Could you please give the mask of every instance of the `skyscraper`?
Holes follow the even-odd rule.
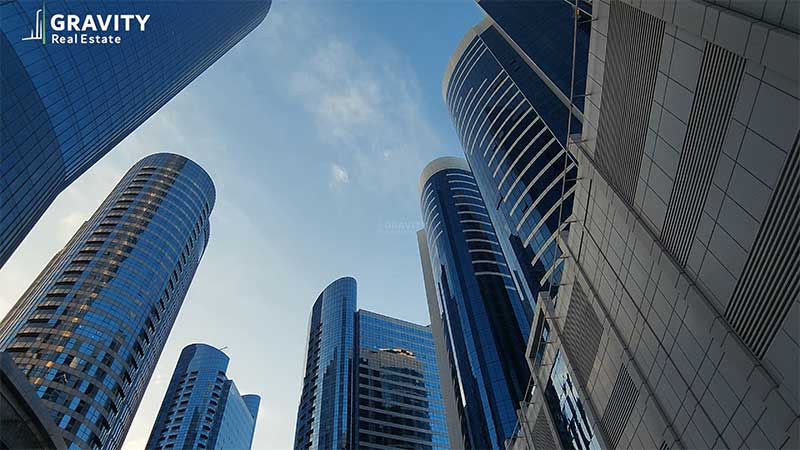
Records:
[[[531,304],[522,297],[518,288],[522,276],[507,263],[478,188],[466,162],[461,158],[446,157],[432,161],[422,172],[420,182],[420,201],[427,245],[431,283],[426,283],[429,298],[434,295],[438,300],[436,310],[431,310],[431,321],[441,321],[444,342],[436,344],[446,349],[446,357],[450,365],[466,448],[495,449],[503,448],[504,441],[511,436],[517,420],[516,410],[523,399],[530,375],[525,356],[525,344],[530,330]]]
[[[346,276],[333,282],[324,289],[312,307],[304,381],[298,410],[294,449],[359,449],[403,448],[423,450],[442,450],[450,448],[440,385],[430,328],[369,312],[356,310],[356,280]]]
[[[574,10],[563,0],[507,1],[485,1],[478,2],[490,15],[466,33],[452,56],[444,75],[442,87],[445,101],[480,191],[489,207],[487,214],[492,218],[499,242],[512,265],[522,276],[527,297],[533,302],[541,290],[555,296],[563,260],[556,242],[558,236],[567,231],[576,174],[575,161],[566,150],[568,133],[580,132],[582,99],[588,49],[588,16],[582,12],[576,23]],[[577,70],[572,74],[573,43]],[[573,98],[578,107],[570,107]],[[529,49],[530,55],[521,51]]]
[[[601,448],[799,448],[800,385],[800,329],[800,251],[800,145],[800,19],[795,1],[710,2],[690,1],[594,2],[584,123],[580,137],[573,138],[569,148],[579,165],[569,237],[559,243],[566,261],[557,303],[545,299],[537,304],[535,323],[549,325],[549,337],[532,334],[530,357],[535,379],[543,379],[560,356]],[[514,448],[540,448],[549,443],[562,446],[544,397],[535,394]]]
[[[191,344],[182,350],[145,449],[150,450],[181,449],[217,449],[246,450],[251,448],[260,400],[258,395],[240,395],[233,381],[226,374],[229,358],[220,350],[205,344]]]
[[[354,372],[353,407],[353,442],[351,447],[363,450],[393,448],[424,450],[448,450],[450,446],[432,334],[429,326],[423,326],[360,309],[356,314],[356,330],[357,368]]]
[[[294,448],[316,450],[341,449],[348,448],[350,436],[350,393],[352,378],[355,337],[354,326],[357,290],[356,279],[349,277],[344,277],[334,281],[323,290],[313,305],[309,326],[303,386],[297,417]]]
[[[213,181],[200,166],[181,156],[170,154],[154,154],[143,159],[132,167],[91,217],[61,251],[57,253],[0,324],[0,350],[8,352],[50,411],[71,449],[117,449],[123,441],[208,242],[209,236],[209,215],[216,199]]]
[[[270,6],[270,0],[190,1],[85,1],[49,0],[45,2],[23,1],[0,2],[0,58],[4,62],[0,77],[0,187],[0,268],[4,264],[58,194],[244,37],[263,20]],[[120,38],[120,43],[115,45],[61,44],[50,42],[54,35],[72,35],[76,32],[51,30],[53,24],[60,27],[57,18],[68,14],[76,15],[79,20],[86,15],[135,14],[148,17],[140,27],[138,22],[128,30],[89,33]],[[37,33],[45,41],[28,39]]]

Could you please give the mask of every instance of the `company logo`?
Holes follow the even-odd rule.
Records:
[[[30,36],[21,38],[25,41],[41,41],[43,45],[48,43],[55,44],[77,44],[81,45],[104,44],[120,44],[126,33],[135,32],[144,32],[151,15],[127,14],[82,15],[70,14],[52,14],[49,19],[49,36],[48,31],[48,22],[44,2],[41,9],[36,10],[35,21],[35,27],[31,31]]]
[[[31,36],[22,39],[23,41],[32,40],[41,40],[44,45],[45,41],[43,33],[43,29],[45,28],[44,19],[44,9],[38,9],[36,13],[35,29],[31,31]]]

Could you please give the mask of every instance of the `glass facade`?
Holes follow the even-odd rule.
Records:
[[[480,0],[479,4],[490,16],[468,32],[452,57],[443,82],[445,100],[480,192],[492,207],[488,213],[498,233],[499,241],[512,266],[519,269],[524,280],[523,287],[533,303],[542,294],[556,304],[564,261],[558,241],[568,233],[577,173],[576,159],[567,149],[568,137],[581,133],[591,24],[591,3],[581,1],[577,6],[561,0],[504,1]],[[563,358],[558,358],[552,367],[544,389],[544,398],[553,417],[554,427],[564,448],[596,448],[598,444]]]
[[[393,448],[421,450],[448,450],[450,446],[431,327],[419,325],[367,311],[359,310],[356,317],[356,329],[358,356],[358,363],[354,378],[353,435],[354,439],[352,447],[363,450]]]
[[[431,314],[431,320],[441,320],[448,358],[450,362],[466,448],[493,449],[504,448],[504,441],[512,435],[516,422],[516,410],[522,400],[530,375],[525,356],[525,351],[532,313],[529,302],[522,297],[517,284],[521,276],[507,263],[474,177],[463,159],[447,157],[434,160],[423,171],[420,184],[422,214],[439,310]]]
[[[8,352],[48,408],[71,449],[117,449],[123,441],[208,242],[209,236],[209,215],[216,199],[213,181],[200,166],[181,156],[161,153],[146,157],[131,168],[93,215],[51,261],[0,324],[0,350]]]
[[[46,19],[43,32],[37,21],[43,1],[18,1],[0,1],[0,59],[3,67],[0,73],[0,203],[0,268],[59,193],[245,36],[263,20],[271,4],[270,0],[103,1],[97,0],[50,0],[46,2],[45,18],[60,14],[150,14],[144,33],[135,27],[130,32],[109,33],[122,37],[117,45],[56,44],[48,41],[56,34]],[[39,29],[46,42],[25,39]]]
[[[183,349],[173,374],[146,447],[147,450],[188,449],[222,449],[241,450],[250,449],[254,433],[260,397],[252,394],[245,396],[240,395],[234,383],[226,375],[229,358],[222,351],[205,344],[192,344]]]
[[[348,448],[350,436],[350,391],[352,376],[354,348],[354,328],[357,288],[356,279],[345,277],[332,282],[319,296],[313,306],[309,326],[304,381],[298,410],[294,445],[294,449],[330,450]]]
[[[539,69],[552,69],[555,73],[551,78],[538,74],[514,48],[497,25],[489,17],[467,33],[452,58],[443,82],[445,99],[468,161],[484,199],[493,207],[488,210],[501,244],[512,265],[523,274],[525,294],[532,303],[540,291],[548,289],[554,298],[563,262],[556,237],[568,229],[566,218],[570,215],[577,168],[573,158],[566,149],[567,135],[580,131],[580,119],[570,115],[568,107],[572,51],[572,20],[568,20],[563,27],[544,28],[531,38],[532,28],[515,19],[507,27],[523,45],[538,49],[534,56],[541,57]],[[547,15],[553,10],[571,19],[570,7],[562,0],[552,1],[518,2],[526,8],[521,10],[501,2],[481,2],[482,6],[498,17],[512,16],[514,12],[520,17],[542,17],[547,22],[562,23]],[[581,24],[578,29],[588,34],[589,24]],[[585,68],[576,72],[576,78],[585,78]],[[581,88],[574,95],[584,94]]]

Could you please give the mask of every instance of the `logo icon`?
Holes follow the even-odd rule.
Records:
[[[45,31],[46,27],[45,22],[45,17],[44,2],[43,4],[43,8],[37,10],[36,15],[35,25],[35,29],[31,31],[31,35],[22,39],[23,41],[32,40],[41,40],[43,45],[45,44]]]

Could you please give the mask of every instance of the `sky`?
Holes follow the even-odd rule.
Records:
[[[315,297],[334,279],[349,275],[358,279],[358,307],[422,324],[429,322],[415,233],[422,227],[416,190],[421,169],[435,157],[462,154],[441,94],[441,79],[449,58],[466,31],[483,17],[473,0],[382,0],[336,1],[275,1],[262,24],[62,193],[0,271],[0,314],[5,315],[50,259],[87,220],[128,169],[145,155],[165,151],[186,155],[206,169],[215,182],[218,199],[211,215],[211,239],[128,435],[123,450],[143,449],[180,351],[190,343],[203,342],[223,348],[230,358],[228,373],[242,393],[259,393],[262,398],[253,449],[291,449],[302,380],[308,318]]]

